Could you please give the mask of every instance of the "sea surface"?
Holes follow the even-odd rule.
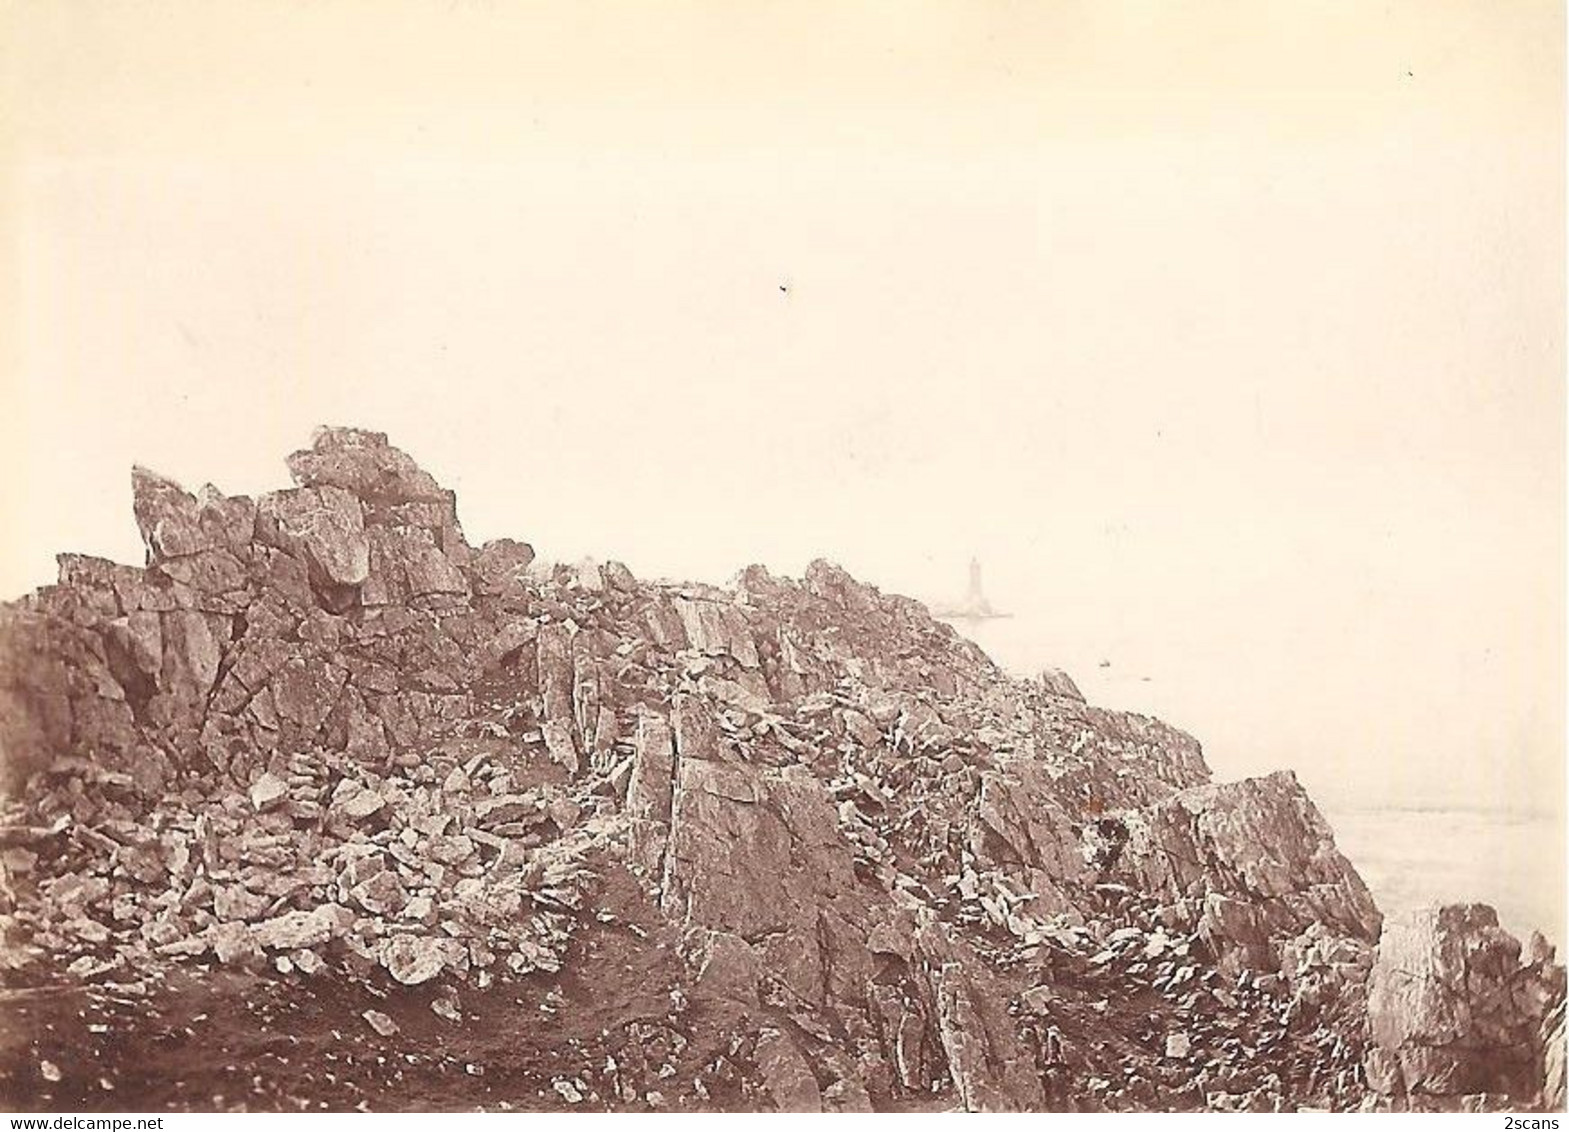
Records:
[[[1320,807],[1334,832],[1337,846],[1360,872],[1385,916],[1434,903],[1482,902],[1494,906],[1502,925],[1525,941],[1535,929],[1559,947],[1564,939],[1565,891],[1540,882],[1542,856],[1563,860],[1564,829],[1552,816],[1455,809],[1335,809]]]

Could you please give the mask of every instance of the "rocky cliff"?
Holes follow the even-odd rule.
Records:
[[[10,1107],[544,1107],[816,1109],[1252,1109],[1562,1105],[1564,972],[1539,938],[1524,950],[1482,909],[1449,909],[1389,926],[1292,774],[1214,784],[1195,740],[1155,720],[1088,705],[1065,673],[1016,680],[914,601],[882,593],[820,560],[797,582],[749,566],[726,588],[638,580],[620,563],[543,566],[525,542],[467,543],[452,495],[379,433],[328,428],[287,461],[296,486],[254,499],[187,490],[143,468],[133,471],[134,514],[148,551],[142,568],[63,554],[59,582],[0,610],[0,741],[9,796],[0,830],[6,1011],[0,1077]]]

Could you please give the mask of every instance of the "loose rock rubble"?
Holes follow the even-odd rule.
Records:
[[[1385,928],[1364,886],[1291,774],[1213,785],[1196,741],[1156,720],[1089,706],[1066,673],[1015,680],[915,601],[884,594],[820,560],[797,582],[749,566],[727,588],[640,581],[621,563],[542,564],[525,542],[467,543],[450,493],[378,433],[328,428],[287,461],[297,487],[249,500],[133,472],[134,514],[148,551],[142,568],[62,554],[59,583],[0,610],[0,736],[10,799],[0,817],[0,965],[25,1044],[0,1047],[0,1084],[18,1108],[68,1096],[79,1107],[457,1107],[812,1110],[1472,1107],[1562,1100],[1563,970],[1537,940],[1526,955],[1478,909]],[[49,996],[69,996],[90,1038],[74,1050],[57,1032]],[[91,1035],[148,1037],[137,1079]],[[262,1036],[209,1041],[231,1006]]]

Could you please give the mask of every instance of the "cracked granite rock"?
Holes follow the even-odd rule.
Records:
[[[0,608],[0,748],[7,793],[0,821],[0,966],[10,987],[61,985],[142,998],[141,1027],[183,999],[238,985],[280,988],[280,1011],[327,1042],[379,1042],[375,1056],[333,1057],[330,1085],[297,1063],[248,1066],[254,1106],[315,1081],[327,1103],[358,1087],[363,1103],[698,1110],[1478,1108],[1563,1103],[1563,972],[1540,939],[1521,948],[1483,907],[1446,908],[1385,924],[1321,815],[1291,773],[1214,784],[1196,740],[1154,719],[1089,705],[1066,672],[1015,679],[915,601],[882,592],[819,560],[797,581],[749,565],[728,587],[640,580],[622,563],[547,563],[517,539],[469,546],[451,493],[378,432],[329,427],[287,461],[296,485],[251,500],[133,470],[133,514],[148,554],[142,567],[61,554],[58,583]],[[65,1065],[52,1046],[0,1081],[37,1108],[39,1057]],[[325,1016],[287,1013],[312,994],[337,995]],[[44,1084],[112,1078],[107,1063]],[[464,1042],[463,1052],[424,1057],[420,1042]]]

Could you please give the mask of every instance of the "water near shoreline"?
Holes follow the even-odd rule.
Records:
[[[1502,925],[1524,940],[1534,928],[1559,946],[1564,940],[1564,891],[1540,882],[1543,858],[1558,860],[1563,856],[1564,836],[1562,826],[1550,816],[1458,809],[1324,809],[1324,816],[1333,829],[1338,847],[1355,864],[1385,915],[1438,902],[1483,902],[1496,908]]]

